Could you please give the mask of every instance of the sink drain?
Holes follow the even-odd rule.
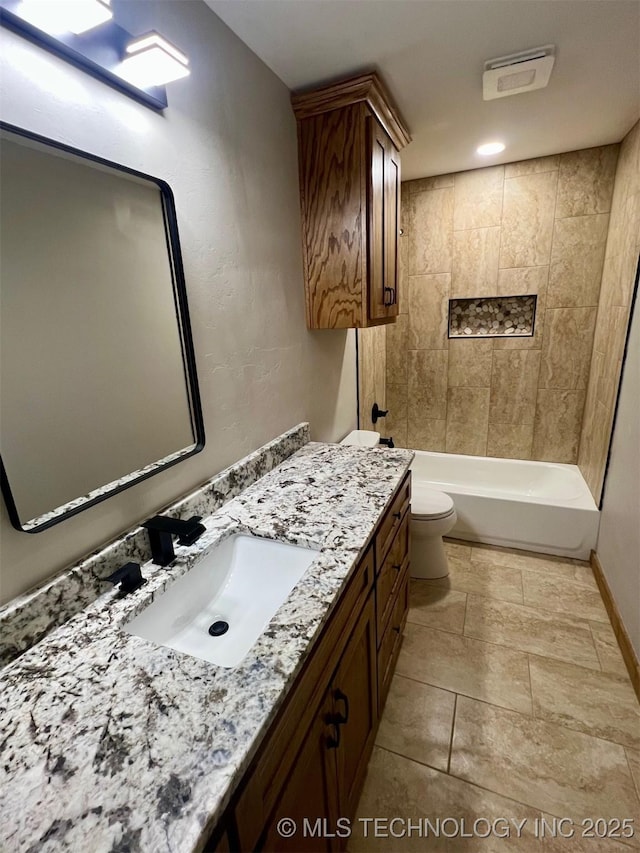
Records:
[[[208,630],[209,635],[216,637],[217,636],[221,636],[227,632],[229,628],[229,623],[223,620],[218,620],[211,624]]]

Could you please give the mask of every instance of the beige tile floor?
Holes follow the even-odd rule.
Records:
[[[447,542],[451,576],[444,580],[412,581],[409,613],[404,642],[372,756],[349,847],[351,853],[375,851],[445,851],[449,853],[499,853],[510,850],[539,853],[626,853],[640,846],[640,710],[589,564],[511,550]],[[590,820],[602,819],[593,832],[614,837],[582,837]],[[627,833],[616,821],[632,819],[633,838],[616,837]],[[432,829],[419,821],[430,818]]]

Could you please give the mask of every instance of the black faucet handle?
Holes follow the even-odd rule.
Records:
[[[120,584],[120,589],[119,594],[123,596],[133,592],[148,581],[142,576],[140,564],[133,562],[128,562],[119,568],[106,578],[101,578],[102,581],[109,582],[115,585]]]
[[[198,540],[201,535],[206,532],[206,527],[200,523],[202,516],[193,516],[184,523],[190,527],[180,534],[177,541],[181,545],[191,545]]]
[[[394,448],[395,446],[393,439],[393,437],[388,437],[390,438],[381,438],[379,442],[381,445],[385,445],[389,448]]]

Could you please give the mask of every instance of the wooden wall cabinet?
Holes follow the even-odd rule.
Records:
[[[354,818],[379,722],[400,647],[408,603],[410,490],[410,473],[407,473],[373,534],[365,552],[304,667],[238,789],[217,831],[223,826],[233,840],[232,850],[304,853],[308,851],[336,851],[344,849],[348,838],[339,834],[338,818]],[[280,835],[277,822],[284,817],[294,820],[298,829],[289,839]],[[207,850],[224,849],[210,845]]]
[[[392,321],[398,313],[398,248],[400,189],[400,150],[411,140],[406,127],[379,77],[372,73],[291,97],[298,124],[299,160],[304,274],[305,281],[307,324],[310,329],[364,327]]]

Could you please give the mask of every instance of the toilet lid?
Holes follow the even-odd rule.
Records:
[[[411,510],[412,516],[422,518],[440,518],[448,515],[452,513],[454,509],[454,503],[450,496],[443,492],[418,484],[414,484],[412,489],[411,504]]]

